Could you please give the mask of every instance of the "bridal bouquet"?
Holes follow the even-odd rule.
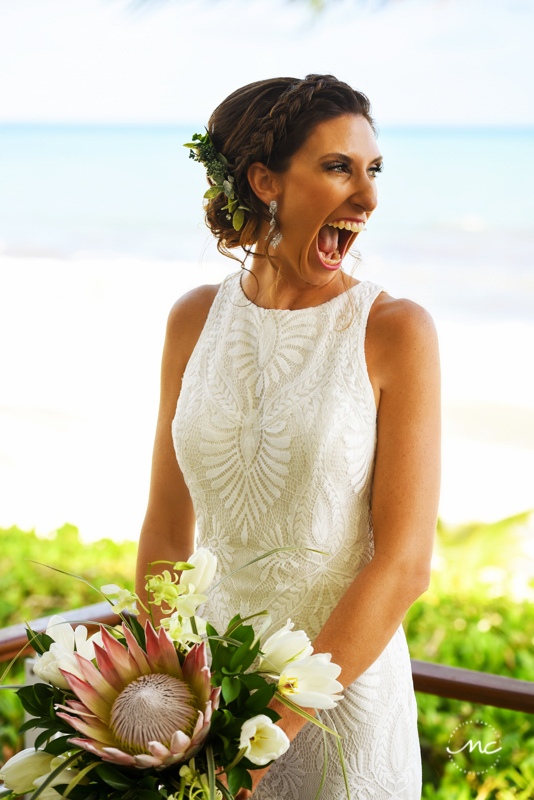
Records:
[[[335,735],[344,775],[345,771],[339,734],[322,723],[317,710],[335,708],[343,686],[336,680],[341,670],[326,653],[315,654],[305,631],[293,631],[292,620],[261,644],[260,637],[272,622],[267,610],[243,618],[236,613],[223,635],[194,611],[208,599],[217,567],[217,558],[202,547],[186,562],[173,563],[174,578],[166,568],[161,575],[147,575],[148,609],[136,594],[111,584],[99,590],[123,621],[119,626],[100,625],[100,631],[88,638],[85,625],[74,629],[60,616],[51,617],[46,633],[36,633],[26,622],[28,639],[39,656],[33,672],[46,683],[1,688],[16,689],[24,709],[32,716],[19,730],[43,729],[32,747],[19,752],[0,769],[0,777],[13,798],[26,793],[33,800],[56,800],[61,797],[79,800],[232,800],[242,787],[252,789],[250,770],[264,768],[288,750],[291,741],[276,723],[282,717],[267,705],[274,697],[322,729],[326,754],[326,732]],[[246,620],[265,615],[266,620],[258,636]],[[141,606],[150,617],[143,628],[135,617]],[[160,606],[164,616],[158,626],[154,623],[153,605]],[[247,563],[245,567],[277,551],[273,550]],[[304,711],[305,706],[314,709],[318,719]],[[318,795],[322,792],[327,761]],[[219,778],[226,774],[227,787]]]

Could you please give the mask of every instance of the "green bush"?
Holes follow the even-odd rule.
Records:
[[[133,542],[118,544],[107,538],[85,546],[80,542],[77,527],[66,525],[44,538],[37,537],[34,531],[25,532],[15,527],[0,530],[0,629],[34,619],[101,602],[103,598],[83,582],[32,562],[37,561],[78,575],[99,588],[109,582],[134,591],[137,544]],[[0,690],[0,764],[24,746],[22,738],[16,735],[23,721],[23,710],[15,693],[9,690]],[[4,684],[24,683],[24,658],[20,658],[14,665],[4,680]],[[1,676],[9,663],[0,664]]]

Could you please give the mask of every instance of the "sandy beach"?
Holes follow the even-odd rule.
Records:
[[[147,504],[152,450],[159,399],[159,372],[167,315],[174,301],[195,285],[218,282],[235,269],[230,262],[184,263],[123,258],[97,259],[80,254],[72,259],[0,257],[2,369],[2,404],[0,408],[0,480],[4,491],[0,508],[0,527],[16,526],[45,535],[67,522],[76,525],[84,542],[105,538],[137,540]],[[442,367],[443,409],[443,470],[440,515],[445,522],[492,521],[534,508],[532,477],[534,470],[534,391],[525,356],[534,350],[534,322],[458,320],[431,308],[438,332]],[[356,276],[389,286],[385,271],[378,276],[368,268]]]

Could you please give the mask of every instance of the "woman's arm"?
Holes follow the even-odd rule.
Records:
[[[381,295],[382,302],[373,304],[368,322],[366,348],[371,353],[367,363],[374,383],[381,388],[377,419],[378,435],[372,494],[372,510],[375,553],[371,561],[359,572],[313,643],[314,651],[331,653],[333,661],[342,667],[339,679],[345,689],[370,667],[386,647],[414,601],[427,590],[430,579],[430,567],[438,510],[440,485],[441,391],[438,340],[432,317],[425,309],[412,301]],[[283,717],[277,723],[292,741],[306,721],[274,698],[269,705]]]
[[[161,368],[160,401],[153,452],[148,505],[140,536],[137,556],[136,577],[136,592],[147,607],[146,576],[149,563],[158,560],[187,561],[195,549],[195,516],[190,494],[177,461],[172,438],[171,426],[181,388],[183,373],[203,327],[217,288],[207,285],[193,289],[175,302],[168,316]],[[152,568],[152,575],[159,574],[166,568],[173,574],[172,565],[160,564]],[[157,625],[162,617],[161,607],[153,606],[153,613]],[[137,619],[143,626],[148,616],[141,608]]]

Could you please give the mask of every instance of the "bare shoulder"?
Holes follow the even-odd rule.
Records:
[[[429,371],[439,363],[438,340],[435,323],[427,309],[410,299],[393,297],[386,292],[381,292],[373,303],[369,314],[366,337],[366,358],[370,377],[374,387],[383,388],[403,374],[409,373],[415,370]]]
[[[197,342],[208,316],[210,308],[221,285],[205,284],[194,288],[187,292],[175,301],[169,312],[167,323],[167,337],[179,351],[186,363]]]

